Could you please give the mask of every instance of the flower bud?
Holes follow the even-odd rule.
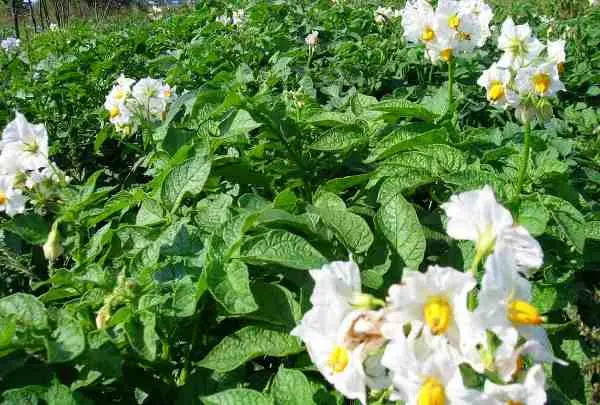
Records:
[[[62,255],[64,251],[61,245],[61,239],[60,234],[58,230],[57,221],[52,226],[52,228],[48,236],[47,240],[43,246],[44,255],[47,260],[51,262],[55,261],[58,257]]]

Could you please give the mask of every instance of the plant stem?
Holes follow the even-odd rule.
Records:
[[[454,79],[454,61],[452,58],[448,63],[448,94],[449,112],[453,112],[454,97],[453,93]]]
[[[530,146],[531,138],[530,134],[531,130],[531,126],[528,120],[524,125],[524,146],[523,153],[519,170],[518,175],[517,188],[516,195],[518,200],[520,197],[525,177],[528,167],[530,151]]]

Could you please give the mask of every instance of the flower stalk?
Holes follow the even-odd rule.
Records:
[[[524,123],[524,146],[522,156],[521,163],[518,174],[516,196],[519,200],[521,194],[526,173],[528,169],[528,165],[529,161],[531,145],[531,124],[529,120]]]

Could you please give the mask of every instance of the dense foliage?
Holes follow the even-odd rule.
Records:
[[[600,312],[600,206],[600,11],[591,8],[567,21],[530,14],[512,14],[516,22],[530,22],[540,39],[566,38],[567,58],[562,80],[566,88],[554,103],[554,118],[531,129],[531,158],[521,191],[516,184],[524,146],[524,130],[513,114],[490,106],[476,79],[501,55],[495,45],[498,32],[468,58],[455,59],[454,102],[449,104],[448,73],[445,64],[433,65],[424,58],[424,48],[404,42],[399,19],[376,23],[373,13],[379,3],[316,1],[261,1],[233,6],[217,1],[184,14],[159,16],[156,21],[138,16],[107,25],[81,24],[24,40],[18,52],[0,54],[0,127],[4,128],[18,112],[48,128],[51,159],[72,179],[32,196],[25,214],[0,219],[0,386],[3,404],[201,404],[315,404],[343,403],[343,399],[316,371],[299,340],[289,334],[310,306],[313,282],[307,270],[351,257],[360,267],[364,291],[382,296],[409,268],[424,270],[432,263],[467,270],[476,253],[473,244],[446,237],[446,216],[441,206],[454,194],[490,185],[517,221],[539,240],[544,252],[544,267],[533,276],[533,303],[547,318],[546,328],[556,356],[569,362],[569,366],[546,365],[549,404],[591,404],[600,402]],[[105,98],[121,74],[137,80],[147,77],[161,78],[175,90],[167,112],[161,119],[144,121],[131,133],[110,125]],[[244,6],[244,24],[224,24],[216,19]],[[304,37],[318,30],[318,44],[309,52]],[[482,382],[472,370],[463,370],[473,388]],[[48,236],[61,248],[48,256]],[[513,10],[497,9],[496,25]]]

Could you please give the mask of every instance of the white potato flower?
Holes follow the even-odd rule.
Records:
[[[310,47],[308,48],[314,49],[318,43],[319,39],[318,37],[319,33],[318,31],[312,31],[311,33],[307,35],[305,39],[305,43]]]
[[[555,40],[557,41],[548,42],[547,46],[548,60],[557,66],[558,73],[561,74],[564,72],[564,68],[566,60],[565,44],[565,40]]]
[[[216,18],[216,22],[218,22],[224,25],[227,25],[230,21],[230,20],[226,14],[219,16]]]
[[[492,190],[488,185],[480,190],[465,192],[452,196],[449,202],[442,204],[442,208],[448,217],[447,232],[450,237],[460,240],[470,240],[475,242],[478,254],[482,258],[497,249],[505,248],[515,259],[518,271],[529,273],[533,270],[540,268],[543,262],[543,253],[540,245],[529,233],[524,227],[515,224],[511,214],[508,210],[498,203]]]
[[[0,212],[5,212],[7,215],[12,217],[17,214],[22,214],[25,210],[25,206],[27,199],[20,190],[14,188],[14,183],[15,179],[14,176],[0,175]]]
[[[366,296],[361,294],[360,271],[354,262],[333,262],[320,269],[309,271],[316,283],[310,300],[314,307],[304,315],[300,323],[291,333],[303,340],[311,358],[319,370],[332,385],[347,398],[356,399],[366,404],[366,385],[380,389],[390,385],[389,377],[377,359],[377,351],[385,341],[380,331],[384,312],[358,309],[357,304],[365,303]]]
[[[533,65],[519,69],[515,79],[515,84],[517,89],[521,95],[534,94],[540,97],[554,97],[558,91],[564,91],[565,88],[559,77],[557,65],[550,63],[544,63],[539,65]]]
[[[456,46],[457,48],[456,39],[454,36],[441,36],[437,35],[435,40],[430,43],[426,46],[426,51],[425,56],[432,62],[430,63],[436,64],[440,61],[445,62],[451,62],[456,55]]]
[[[531,29],[528,24],[516,25],[510,16],[502,24],[500,35],[498,39],[498,47],[505,52],[498,61],[498,65],[504,68],[510,68],[517,69],[530,63],[540,55],[545,46],[536,38],[532,34]]]
[[[5,52],[10,53],[15,52],[19,48],[21,44],[21,40],[14,37],[10,37],[5,39],[0,42],[0,46]]]
[[[462,11],[474,15],[478,20],[480,27],[480,39],[477,45],[478,47],[482,47],[491,35],[491,31],[490,24],[493,18],[493,12],[490,6],[482,0],[462,0]]]
[[[18,166],[23,170],[36,170],[48,166],[48,135],[45,127],[42,123],[36,125],[29,123],[23,114],[17,112],[15,119],[8,124],[4,130],[0,144],[1,153],[0,160],[9,159],[10,156],[18,156]]]
[[[488,396],[490,400],[489,404],[494,405],[519,404],[522,405],[546,405],[547,397],[545,390],[545,376],[542,366],[538,364],[533,366],[528,372],[523,383],[519,383],[506,385],[501,385],[495,384],[488,380],[484,384],[484,393]]]
[[[419,322],[413,322],[408,336],[404,336],[404,328],[396,329],[397,333],[388,344],[382,358],[382,364],[392,371],[392,379],[395,389],[390,398],[392,401],[399,400],[405,401],[406,405],[421,405],[426,404],[463,405],[486,404],[486,396],[479,391],[468,389],[464,385],[459,367],[462,359],[458,352],[448,344],[447,340],[440,336],[432,336],[426,329],[422,331]]]
[[[500,327],[514,327],[522,337],[537,342],[542,350],[547,351],[547,357],[552,357],[552,347],[545,331],[541,326],[546,320],[532,303],[532,288],[530,282],[520,276],[516,269],[515,259],[509,249],[497,249],[487,260],[485,266],[486,270],[481,283],[481,290],[478,296],[479,302],[475,312],[479,319],[484,319],[488,324]]]
[[[160,80],[147,77],[138,81],[132,88],[132,96],[135,101],[137,109],[142,113],[160,117],[165,113],[168,102],[172,95],[171,88]]]
[[[55,23],[51,23],[49,26],[49,30],[52,31],[58,31],[59,28],[57,24]]]
[[[388,299],[389,307],[386,316],[386,324],[394,325],[401,329],[403,325],[415,321],[422,322],[432,334],[446,336],[451,343],[458,345],[460,339],[461,325],[467,313],[467,295],[477,284],[472,274],[464,273],[448,267],[430,266],[426,273],[414,272],[409,272],[403,276],[403,283],[390,286]],[[386,330],[390,328],[386,326]]]
[[[600,0],[589,0],[589,3],[591,7],[597,6],[600,5]]]
[[[242,25],[246,20],[245,10],[244,9],[240,9],[232,13],[231,24],[234,25]]]
[[[431,43],[436,39],[435,24],[435,14],[431,5],[426,0],[416,0],[407,2],[401,12],[403,31],[404,29],[404,38],[408,41],[414,43],[422,43],[427,44]]]
[[[374,12],[374,19],[376,23],[382,24],[387,22],[393,18],[395,18],[399,16],[399,11],[393,9],[393,8],[389,7],[385,7],[379,6]]]
[[[518,94],[511,89],[511,72],[507,69],[500,68],[495,62],[486,70],[481,75],[477,82],[478,85],[486,89],[486,99],[493,105],[505,109],[509,106],[515,106],[519,104],[520,100]]]

